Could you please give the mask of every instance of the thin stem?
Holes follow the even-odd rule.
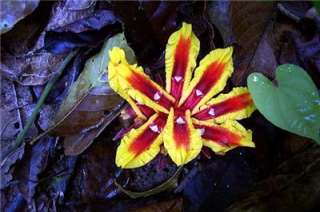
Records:
[[[68,55],[62,62],[58,68],[57,72],[49,81],[45,87],[34,109],[30,118],[28,119],[26,124],[23,129],[18,135],[10,151],[6,154],[5,153],[5,157],[15,150],[16,149],[21,145],[27,132],[34,122],[39,113],[42,106],[46,98],[50,92],[52,88],[63,72],[63,71],[69,63],[73,57],[77,54],[78,50],[69,53]]]

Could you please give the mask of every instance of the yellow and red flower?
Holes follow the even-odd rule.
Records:
[[[144,165],[153,159],[160,151],[162,143],[171,158],[177,165],[183,165],[194,159],[200,152],[204,144],[215,152],[222,154],[238,146],[254,147],[252,140],[252,132],[246,129],[236,121],[250,116],[255,109],[254,104],[246,87],[237,87],[227,94],[221,94],[213,98],[217,94],[222,91],[233,71],[232,52],[232,47],[213,50],[201,60],[199,66],[194,70],[200,45],[199,41],[193,32],[190,24],[183,23],[182,28],[171,35],[166,46],[165,64],[166,74],[166,89],[163,88],[149,78],[140,66],[128,64],[123,49],[115,47],[110,52],[110,61],[108,66],[110,86],[129,103],[139,118],[144,120],[144,124],[138,128],[130,131],[123,137],[117,150],[116,159],[116,165],[123,168],[136,168]]]

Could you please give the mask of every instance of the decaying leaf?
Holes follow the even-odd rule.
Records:
[[[113,35],[119,31],[120,27],[116,19],[111,11],[106,9],[100,10],[92,0],[86,0],[79,2],[72,0],[66,0],[55,2],[40,2],[39,7],[30,15],[17,24],[12,30],[4,34],[1,44],[1,59],[0,70],[4,76],[21,84],[26,85],[42,85],[46,83],[52,75],[54,75],[56,69],[67,53],[76,47],[96,46],[102,43],[104,39]]]
[[[39,174],[45,170],[47,166],[50,152],[54,149],[55,144],[55,138],[46,137],[32,147],[27,146],[24,156],[20,162],[16,166],[14,179],[17,180],[19,189],[25,200],[31,205],[34,195],[36,191],[36,188],[39,182],[38,178]]]
[[[108,51],[115,46],[118,46],[125,49],[129,61],[134,62],[135,58],[133,52],[127,44],[123,34],[119,34],[107,40],[101,50],[98,54],[88,59],[82,72],[76,82],[71,87],[67,96],[61,105],[55,117],[53,125],[53,134],[60,136],[73,136],[66,139],[65,147],[67,153],[75,154],[75,152],[80,153],[89,146],[93,140],[92,137],[96,137],[98,132],[102,130],[98,128],[102,126],[106,127],[105,122],[110,123],[110,120],[114,118],[117,112],[113,112],[113,118],[104,113],[119,105],[122,100],[118,96],[108,85],[107,78],[107,65],[109,61],[109,56]],[[79,142],[84,142],[87,144],[79,145]],[[73,141],[78,144],[76,145],[70,140],[75,140]],[[73,150],[76,146],[77,150]]]
[[[1,130],[0,134],[1,140],[1,157],[3,157],[10,152],[13,143],[18,134],[22,129],[27,120],[30,116],[32,112],[34,107],[33,102],[34,100],[31,93],[30,89],[20,85],[18,85],[2,77],[1,82],[1,105],[0,109],[1,123]],[[17,149],[5,158],[1,158],[1,183],[0,187],[2,188],[7,186],[12,179],[12,174],[15,168],[14,164],[23,157],[25,145],[23,145]],[[34,123],[30,129],[26,136],[29,138],[34,136],[39,132]]]
[[[122,108],[122,107],[121,103],[120,105],[116,106],[113,110],[108,113],[108,115],[104,116],[103,117],[99,123],[94,126],[89,128],[90,129],[85,130],[78,134],[75,134],[65,137],[64,142],[64,153],[67,155],[78,155],[88,148],[95,138],[99,136],[102,131],[119,115]]]
[[[212,23],[216,26],[221,34],[223,40],[225,45],[231,45],[233,42],[234,38],[233,38],[231,21],[229,16],[230,12],[230,6],[231,2],[229,1],[211,1],[208,6],[208,11],[211,24]]]
[[[277,211],[317,211],[319,208],[319,203],[320,187],[319,183],[320,171],[320,150],[319,146],[313,145],[313,146],[281,164],[271,176],[257,184],[254,189],[243,198],[237,201],[229,207],[227,211],[234,212],[242,212],[269,211],[274,208]]]
[[[0,34],[2,34],[10,30],[15,24],[33,11],[38,5],[40,1],[41,0],[26,0],[14,1],[8,0],[4,0],[0,2],[1,11],[0,12]]]
[[[232,31],[236,41],[235,56],[235,72],[232,78],[232,82],[236,85],[244,85],[246,81],[247,76],[254,71],[259,71],[269,76],[273,76],[273,70],[275,70],[277,64],[270,40],[270,32],[272,24],[270,21],[272,18],[274,4],[271,2],[251,2],[249,3],[245,2],[235,1],[231,2],[230,13],[231,17]]]
[[[67,52],[78,47],[89,46],[97,46],[97,44],[102,43],[105,38],[114,34],[120,31],[120,26],[117,20],[112,11],[108,10],[98,10],[84,18],[77,20],[76,21],[63,26],[51,29],[45,33],[44,42],[45,49],[52,53],[59,54]]]
[[[178,179],[179,175],[183,168],[183,166],[180,166],[176,171],[173,176],[172,176],[167,180],[163,183],[149,190],[141,192],[137,192],[124,189],[122,186],[115,181],[114,183],[116,184],[119,189],[130,197],[133,198],[137,198],[146,197],[157,194],[166,190],[171,189],[177,186]]]
[[[155,203],[146,205],[142,207],[136,208],[132,210],[129,211],[134,212],[182,212],[183,210],[183,199],[181,198],[175,198],[169,200],[157,202]]]

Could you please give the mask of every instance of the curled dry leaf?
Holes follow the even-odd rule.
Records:
[[[44,45],[46,50],[53,53],[58,54],[69,52],[69,51],[78,47],[89,46],[96,46],[100,43],[102,43],[105,38],[110,36],[120,31],[120,25],[117,20],[112,11],[108,10],[98,10],[83,19],[77,20],[71,23],[64,26],[52,29],[46,32],[44,39]]]
[[[30,15],[17,24],[12,30],[4,35],[1,44],[1,59],[0,70],[5,77],[18,82],[24,85],[42,85],[46,83],[55,72],[56,69],[68,52],[77,47],[97,46],[103,42],[106,37],[109,37],[119,31],[120,27],[115,17],[110,10],[97,8],[93,1],[85,0],[80,2],[72,0],[54,2],[40,2],[39,7]],[[42,15],[47,13],[49,15]]]
[[[111,112],[112,115],[104,114],[120,104],[122,100],[118,96],[108,85],[107,78],[107,67],[109,60],[109,56],[108,51],[115,46],[118,46],[124,49],[128,55],[128,60],[133,63],[135,59],[133,52],[126,42],[123,34],[119,34],[107,40],[98,54],[88,59],[82,72],[76,82],[71,87],[67,96],[61,105],[57,113],[52,127],[51,128],[54,135],[61,136],[72,136],[67,138],[65,144],[65,152],[73,155],[80,153],[86,149],[91,144],[93,140],[108,124],[112,119],[118,115],[119,108]],[[73,145],[75,141],[78,145]]]

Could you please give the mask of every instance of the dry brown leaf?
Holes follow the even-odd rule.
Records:
[[[233,34],[236,40],[235,55],[235,71],[232,78],[232,82],[236,85],[244,85],[249,74],[255,71],[261,72],[268,76],[272,76],[277,64],[276,59],[273,52],[273,48],[269,39],[271,35],[270,32],[272,25],[272,16],[274,9],[274,2],[244,2],[236,1],[231,3],[231,21]]]

